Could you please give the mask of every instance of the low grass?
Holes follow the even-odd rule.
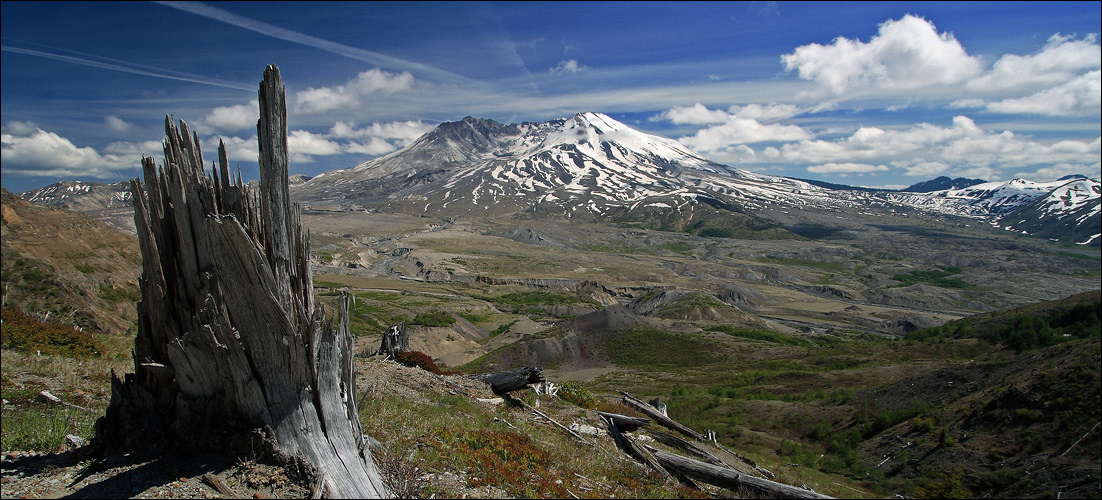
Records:
[[[716,363],[725,360],[718,343],[695,335],[683,333],[671,333],[651,328],[638,328],[618,332],[605,339],[601,346],[615,364],[624,367],[643,369],[670,370],[679,370]]]
[[[365,399],[359,415],[364,432],[384,443],[387,449],[384,456],[404,463],[389,463],[388,467],[414,473],[402,497],[457,497],[459,493],[416,479],[428,471],[462,471],[460,478],[467,487],[494,487],[510,498],[565,498],[581,495],[591,498],[704,498],[700,493],[671,487],[656,475],[643,472],[607,439],[586,447],[586,453],[579,453],[579,444],[569,435],[550,425],[539,425],[527,409],[503,404],[490,407],[478,404],[469,397],[425,390],[420,393],[429,401],[419,404],[403,397],[376,393]],[[581,415],[585,409],[563,399],[524,393],[520,398],[530,405],[538,404],[542,411],[569,425],[569,415]],[[628,413],[621,406],[617,412]]]
[[[733,337],[770,342],[780,344],[805,347],[814,347],[816,344],[806,339],[773,331],[739,327],[728,325],[713,325],[705,327],[705,331],[714,331],[724,333]]]
[[[892,280],[901,282],[903,286],[908,286],[920,283],[925,283],[943,288],[960,289],[976,289],[977,287],[967,282],[962,278],[952,276],[960,274],[962,268],[954,266],[945,266],[935,270],[920,270],[892,275]]]
[[[582,294],[570,292],[557,292],[544,290],[508,293],[494,296],[481,296],[480,299],[493,304],[499,309],[514,314],[521,314],[539,316],[548,316],[551,307],[558,305],[583,305],[596,308],[601,306],[598,302]]]
[[[45,323],[16,309],[3,308],[0,323],[0,343],[4,348],[49,355],[60,355],[74,357],[85,357],[98,356],[104,352],[105,348],[101,342],[95,339],[92,333],[79,330],[71,326],[53,323]]]
[[[83,393],[59,392],[54,395],[62,399],[63,403],[47,402],[39,393],[38,386],[19,388],[12,387],[0,390],[5,403],[2,431],[0,431],[0,447],[4,450],[31,450],[47,452],[60,450],[67,442],[66,436],[72,434],[86,440],[94,436],[94,426],[96,419],[104,413],[106,406],[103,402],[89,406],[73,406],[64,401],[83,401]]]
[[[1,353],[3,370],[0,374],[0,394],[6,401],[3,410],[3,424],[0,428],[0,449],[5,451],[18,450],[57,451],[66,446],[66,435],[72,434],[87,440],[93,437],[94,423],[97,417],[103,415],[110,399],[110,372],[121,374],[134,370],[130,355],[134,338],[127,336],[101,335],[96,338],[102,350],[95,356],[75,357],[4,348]],[[61,399],[62,403],[48,402],[38,393],[45,390]]]

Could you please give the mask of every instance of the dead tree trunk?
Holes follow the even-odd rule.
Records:
[[[395,358],[399,352],[405,352],[409,351],[409,331],[407,325],[403,324],[398,324],[390,327],[387,332],[383,335],[380,346],[376,353],[378,355],[386,355],[391,358]]]
[[[390,496],[371,458],[358,420],[351,334],[348,329],[349,296],[343,295],[335,324],[314,302],[308,239],[301,226],[298,207],[291,204],[288,189],[286,106],[283,85],[277,67],[268,65],[259,89],[260,119],[258,123],[260,184],[259,193],[229,173],[224,146],[220,144],[218,173],[205,173],[198,139],[181,120],[178,130],[167,117],[163,167],[148,158],[142,160],[145,184],[132,180],[136,224],[143,261],[138,327],[134,351],[135,371],[121,380],[113,375],[111,404],[98,425],[97,437],[110,452],[159,443],[176,449],[217,447],[233,454],[232,444],[258,435],[269,451],[318,479],[324,493],[332,497],[359,498]]]

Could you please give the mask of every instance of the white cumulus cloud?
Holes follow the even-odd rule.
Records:
[[[343,85],[307,89],[296,93],[294,108],[296,112],[307,114],[326,112],[348,107],[357,106],[366,98],[377,93],[389,94],[410,89],[414,83],[414,77],[409,72],[395,73],[385,71],[375,68],[361,73],[355,78]]]
[[[258,151],[259,145],[258,138],[255,134],[247,138],[236,137],[236,136],[213,138],[208,138],[202,149],[206,152],[216,152],[220,140],[225,145],[228,161],[233,162],[241,162],[249,164],[250,168],[258,163]]]
[[[341,146],[336,142],[329,140],[322,134],[316,134],[303,130],[296,130],[289,132],[287,139],[289,158],[291,161],[304,163],[313,162],[313,156],[327,156],[341,154]]]
[[[827,164],[816,165],[807,167],[807,171],[811,173],[831,174],[848,173],[868,173],[873,172],[888,171],[889,167],[885,165],[873,165],[857,163],[825,163]]]
[[[254,100],[246,105],[238,105],[219,107],[215,108],[203,119],[203,123],[215,129],[228,132],[255,129],[259,116],[259,100]]]
[[[27,137],[33,135],[39,131],[38,127],[33,122],[15,121],[9,121],[2,126],[3,133],[19,137]]]
[[[6,172],[20,175],[35,176],[77,176],[99,178],[106,178],[117,176],[120,171],[134,170],[140,166],[140,155],[101,154],[91,147],[78,147],[69,140],[55,133],[36,128],[34,132],[29,134],[20,127],[9,124],[8,128],[17,129],[22,135],[7,133],[0,134],[0,159]]]
[[[151,141],[135,142],[121,141],[108,144],[103,149],[105,153],[120,155],[131,155],[151,157],[160,157],[163,153],[163,143],[159,141]]]
[[[1011,98],[988,103],[985,109],[999,113],[1013,113],[1055,116],[1085,116],[1102,114],[1102,71],[1096,70],[1084,75],[1080,76],[1066,83],[1046,89],[1031,95],[1019,98]]]
[[[811,133],[796,125],[764,124],[756,120],[736,117],[732,117],[725,123],[709,127],[701,130],[690,136],[680,138],[679,141],[686,146],[702,152],[706,152],[719,149],[729,145],[768,142],[783,142],[804,140],[812,137]]]
[[[907,15],[900,19],[888,21],[880,25],[878,33],[867,42],[838,37],[830,45],[812,44],[797,47],[793,53],[782,56],[782,62],[789,71],[795,70],[800,78],[815,82],[836,95],[871,88],[903,90],[929,86],[961,83],[980,74],[982,70],[982,61],[967,54],[962,45],[949,33],[939,33],[931,22],[913,15]]]
[[[375,156],[383,155],[399,149],[399,148],[383,139],[376,137],[370,137],[363,141],[349,141],[344,147],[344,151],[355,154],[363,154]]]
[[[766,105],[752,104],[743,106],[735,105],[726,110],[712,110],[697,102],[694,106],[675,107],[650,118],[651,121],[668,120],[677,124],[708,125],[694,134],[677,139],[686,146],[716,159],[749,158],[754,156],[735,146],[765,142],[787,142],[811,139],[813,134],[799,126],[763,122],[792,117],[806,111],[794,105],[770,103]]]
[[[110,129],[114,131],[124,131],[130,128],[132,126],[123,120],[113,115],[105,117],[104,122],[106,126]]]
[[[692,106],[685,106],[675,107],[650,118],[651,121],[668,120],[676,124],[682,124],[705,125],[726,122],[732,115],[722,110],[713,110],[709,109],[700,103],[696,103]]]
[[[969,82],[967,86],[972,89],[987,90],[996,90],[1025,88],[1031,90],[1059,85],[1093,70],[1098,70],[1102,64],[1102,48],[1092,34],[1081,41],[1055,34],[1038,53],[1026,56],[1007,54],[996,61],[988,73]]]
[[[417,121],[398,121],[383,123],[374,123],[360,128],[353,122],[337,122],[329,131],[330,137],[353,139],[376,138],[396,141],[401,147],[405,147],[424,134],[432,130],[434,126]]]
[[[889,165],[909,175],[926,175],[946,173],[984,178],[999,178],[1003,172],[1033,168],[1040,169],[1060,164],[1075,165],[1068,170],[1090,171],[1092,165],[1097,165],[1100,153],[1099,138],[1089,142],[1068,140],[1047,144],[1025,138],[1008,131],[996,132],[982,129],[966,116],[957,116],[950,127],[941,127],[925,122],[905,129],[887,130],[875,127],[862,127],[850,136],[834,140],[807,140],[782,145],[773,159],[779,162],[814,165],[819,173],[836,172],[848,164]]]

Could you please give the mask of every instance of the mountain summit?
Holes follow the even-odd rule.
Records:
[[[494,216],[523,211],[605,216],[608,212],[649,203],[676,206],[699,197],[735,196],[749,203],[827,191],[804,182],[755,174],[721,165],[695,154],[674,140],[640,132],[601,113],[585,112],[569,118],[538,123],[502,124],[492,120],[469,117],[440,125],[404,149],[344,170],[327,172],[298,187],[294,195],[304,203],[313,205],[366,206],[418,207],[421,213],[443,215],[481,214]]]

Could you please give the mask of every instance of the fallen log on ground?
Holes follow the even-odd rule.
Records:
[[[699,447],[689,442],[674,435],[652,429],[647,429],[647,433],[657,441],[667,446],[692,454],[709,463],[716,465],[725,465],[722,460]]]
[[[729,468],[721,467],[667,452],[651,449],[652,453],[655,459],[663,466],[678,474],[683,474],[696,480],[738,492],[742,488],[749,489],[784,498],[817,499],[826,499],[833,498],[809,490],[744,474]]]
[[[634,459],[646,465],[657,472],[664,477],[670,477],[670,473],[658,463],[648,451],[637,443],[629,436],[623,433],[619,427],[616,420],[610,417],[604,417],[609,430],[609,434],[613,437],[618,448]],[[691,481],[683,477],[677,477],[688,486],[698,489]]]
[[[631,432],[641,427],[647,426],[650,424],[650,420],[646,418],[628,416],[612,413],[597,411],[600,416],[613,420],[622,431]]]
[[[675,421],[648,403],[638,399],[626,392],[617,389],[618,392],[622,394],[625,403],[643,413],[665,427],[669,428],[699,441],[708,441],[707,437]]]
[[[470,375],[467,376],[473,379],[482,381],[490,385],[493,392],[500,395],[517,390],[524,389],[530,385],[539,383],[545,381],[541,369],[536,367],[525,367],[507,371]]]

